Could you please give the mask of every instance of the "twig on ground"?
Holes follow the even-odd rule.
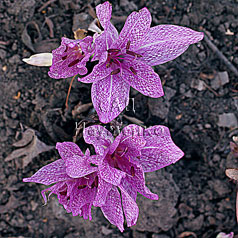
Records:
[[[213,94],[218,97],[222,96],[219,94],[208,85],[203,81],[205,87],[213,93],[215,93]]]
[[[134,117],[131,117],[124,114],[123,117],[130,121],[130,122],[134,123],[138,125],[144,126],[144,122]]]
[[[236,183],[236,214],[237,224],[238,222],[238,186]]]
[[[0,45],[5,45],[3,46],[8,45],[10,44],[10,43],[9,39],[8,41],[4,42],[6,41],[0,41]]]
[[[112,15],[112,21],[116,22],[117,23],[124,23],[126,21],[127,17],[125,16],[116,16]]]
[[[230,70],[237,76],[238,76],[238,71],[234,66],[224,55],[212,42],[208,37],[207,35],[204,35],[204,39],[207,44],[214,52],[214,54],[215,52],[222,61],[223,59],[223,61]]]
[[[38,12],[40,12],[44,9],[49,5],[52,3],[53,3],[58,0],[50,0],[48,1],[41,6],[38,10]]]
[[[219,139],[217,144],[215,145],[213,149],[214,149],[214,151],[218,149],[220,145],[223,138],[224,138],[225,132],[226,131],[222,131],[222,132]]]
[[[90,16],[95,19],[96,17],[97,19],[97,17],[96,13],[94,9],[91,5],[92,4],[88,4],[87,7],[88,7]]]

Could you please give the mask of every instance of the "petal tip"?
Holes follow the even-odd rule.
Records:
[[[23,182],[31,182],[29,180],[31,179],[29,178],[23,178]]]
[[[57,150],[61,147],[63,143],[59,142],[56,143],[56,148]]]
[[[203,40],[204,37],[204,33],[203,32],[199,32],[199,41]]]

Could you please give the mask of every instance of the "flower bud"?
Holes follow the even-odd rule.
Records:
[[[25,63],[36,66],[51,66],[52,64],[52,57],[53,59],[52,53],[38,53],[40,54],[36,54],[29,57],[31,58],[26,58],[22,59]]]

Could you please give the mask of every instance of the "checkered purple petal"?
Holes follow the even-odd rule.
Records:
[[[96,153],[101,154],[99,155],[104,155],[104,153],[107,147],[109,147],[111,143],[112,143],[114,139],[111,133],[106,129],[102,126],[98,125],[94,125],[84,129],[83,134],[84,139],[86,143],[91,144],[94,146]],[[97,159],[96,157],[95,159]]]
[[[52,63],[52,67],[51,65],[50,70],[48,73],[50,77],[58,79],[61,78],[66,78],[71,77],[78,74],[83,75],[87,73],[86,62],[88,61],[91,54],[92,37],[86,37],[85,39],[81,40],[71,40],[63,37],[62,40],[60,47],[52,51],[53,58]]]
[[[111,23],[110,21],[111,17],[112,7],[110,3],[108,2],[104,2],[106,3],[101,4],[96,7],[96,13],[101,25],[104,29],[104,32],[99,35],[95,35],[96,37],[94,45],[95,47],[95,54],[93,58],[93,60],[97,60],[96,59],[100,60],[100,64],[102,62],[102,58],[98,57],[105,51],[108,50],[111,45],[118,37],[118,33],[116,29]]]
[[[130,87],[128,83],[121,77],[118,74],[114,75],[110,75],[104,79],[92,84],[91,92],[92,102],[101,122],[106,123],[110,122],[111,121],[117,117],[124,109],[128,104],[129,102],[129,93]]]
[[[57,182],[66,180],[71,178],[66,174],[66,170],[64,160],[60,159],[43,167],[35,173],[35,174],[28,178],[24,178],[23,181],[26,182],[31,182],[40,183],[45,185],[49,185]]]
[[[78,80],[84,83],[94,83],[99,81],[105,78],[111,74],[112,69],[106,67],[106,63],[102,63],[104,64],[99,64],[95,65],[92,72],[88,75],[82,78],[79,78]]]
[[[104,215],[109,221],[112,224],[118,227],[121,232],[123,232],[124,228],[123,226],[124,220],[120,194],[116,187],[113,186],[108,195],[106,199],[105,205],[102,206],[101,209]]]
[[[83,177],[96,171],[97,171],[97,167],[95,167],[91,166],[89,162],[87,160],[87,156],[80,157],[80,156],[75,155],[72,157],[67,159],[65,163],[66,167],[66,173],[72,178],[78,178]]]
[[[129,125],[124,128],[123,129],[121,133],[121,139],[119,144],[120,148],[124,149],[124,153],[125,155],[128,159],[132,159],[137,156],[140,156],[140,152],[143,147],[145,146],[146,142],[146,141],[143,137],[144,128],[141,127],[137,125],[132,124],[130,125]]]
[[[141,154],[142,152],[139,162],[145,172],[151,172],[162,168],[176,162],[181,158],[182,158],[184,154],[181,149],[176,146],[172,140],[170,133],[168,128],[164,126],[154,126],[145,130],[144,137],[146,141],[146,146],[142,149]]]
[[[99,164],[98,171],[99,175],[103,178],[102,179],[111,184],[117,186],[121,183],[121,179],[125,177],[126,175],[126,173],[115,168],[110,166],[107,161],[104,161],[100,166]]]
[[[98,179],[98,187],[95,199],[93,203],[94,206],[99,207],[105,204],[106,198],[109,192],[112,188],[113,185],[112,184],[107,182],[100,177],[102,176],[99,176]]]
[[[137,53],[143,56],[141,60],[147,64],[152,66],[162,64],[166,62],[170,61],[176,58],[184,52],[190,45],[202,40],[204,35],[202,32],[198,32],[193,30],[189,28],[173,25],[160,25],[153,27],[149,30],[147,34],[141,43],[135,51]]]
[[[62,159],[65,161],[70,158],[71,158],[75,155],[80,156],[84,156],[84,155],[81,150],[77,145],[78,144],[76,144],[72,142],[61,142],[63,143],[58,142],[56,145],[56,149],[57,149]]]
[[[123,209],[127,223],[127,226],[130,227],[136,224],[139,213],[139,209],[135,201],[127,192],[122,186],[119,186],[121,192],[122,204]]]
[[[129,15],[121,32],[120,32],[118,40],[113,44],[112,48],[124,48],[129,40],[132,49],[137,46],[144,37],[145,34],[149,31],[151,22],[151,15],[147,8],[143,8],[138,12],[133,12]]]
[[[133,60],[135,61],[125,61],[124,64],[126,67],[126,69],[122,70],[121,75],[122,73],[122,77],[129,85],[137,90],[143,94],[150,97],[157,98],[163,96],[164,94],[162,87],[162,84],[159,75],[155,73],[151,66],[149,66],[143,62],[142,62],[138,60]]]

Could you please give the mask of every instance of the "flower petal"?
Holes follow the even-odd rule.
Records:
[[[49,72],[48,73],[50,77],[58,79],[61,78],[67,78],[78,74],[83,75],[87,73],[86,63],[89,59],[90,55],[91,55],[90,50],[92,42],[92,37],[87,37],[81,40],[71,40],[63,37],[62,40],[60,47],[52,51],[53,56],[52,65]],[[81,45],[83,46],[84,52],[82,50]]]
[[[129,192],[133,198],[135,197],[135,191],[138,192],[144,196],[148,198],[153,200],[157,200],[158,199],[158,195],[151,192],[145,185],[145,181],[144,172],[142,168],[143,167],[138,164],[132,163],[128,160],[126,158],[122,158],[116,162],[118,162],[118,165],[121,170],[126,172],[126,177],[121,179],[121,183],[124,187],[125,184],[125,189],[130,188],[126,185],[129,184],[133,187],[134,192]],[[126,182],[123,182],[123,180],[126,180]],[[127,192],[129,191],[127,190],[126,190]],[[133,171],[132,169],[133,166]]]
[[[108,183],[101,178],[101,176],[98,176],[98,184],[97,193],[95,199],[93,203],[94,206],[99,207],[105,204],[106,198],[108,194],[112,187],[112,184]]]
[[[45,185],[49,185],[56,182],[63,181],[71,178],[66,174],[66,170],[64,160],[60,159],[47,165],[43,167],[39,170],[33,175],[29,178],[25,178],[24,177],[23,182],[31,182],[40,183]]]
[[[112,224],[118,227],[121,232],[123,232],[124,228],[123,226],[124,220],[121,202],[121,199],[120,194],[116,187],[112,187],[112,188],[108,194],[107,198],[106,199],[105,205],[102,206],[101,209],[104,215],[109,221]]]
[[[118,33],[116,29],[112,24],[110,21],[111,18],[112,6],[109,2],[104,2],[106,3],[101,4],[96,7],[96,13],[101,25],[106,33],[106,45],[109,46],[111,42],[118,38]]]
[[[141,128],[143,127],[136,125],[133,124],[129,125],[124,128],[123,129],[121,133],[122,136],[121,137],[120,143],[119,145],[121,149],[125,150],[124,155],[128,158],[132,158],[136,156],[140,156],[140,152],[143,147],[145,146],[146,142],[146,141],[143,137],[144,128]]]
[[[158,26],[152,27],[143,40],[143,44],[141,44],[135,52],[143,56],[141,60],[151,66],[162,64],[176,58],[184,52],[188,48],[190,44],[194,44],[203,39],[204,33],[195,31],[189,28],[173,25],[160,25]]]
[[[111,121],[117,117],[129,103],[129,91],[130,87],[129,85],[124,79],[120,77],[116,74],[117,75],[111,75],[106,78],[95,83],[93,83],[91,91],[93,105],[99,117],[99,120],[104,123],[107,123]]]
[[[128,183],[132,184],[132,185],[136,191],[140,193],[142,195],[148,198],[149,199],[154,200],[158,200],[158,195],[151,192],[145,185],[145,181],[144,172],[141,166],[135,165],[134,166],[134,176],[131,176],[127,175],[125,179],[126,179]]]
[[[114,152],[117,148],[121,140],[122,134],[120,133],[115,139],[111,145],[110,146],[108,152],[108,154],[113,154]]]
[[[136,202],[137,194],[137,192],[134,187],[133,184],[127,183],[129,182],[125,179],[122,179],[121,182],[120,187],[123,187],[124,191],[125,189],[126,191],[132,199]]]
[[[100,60],[100,64],[101,62],[100,55],[105,51],[107,51],[110,47],[114,40],[116,40],[118,37],[118,33],[116,29],[111,23],[110,21],[111,17],[112,7],[110,3],[108,2],[104,2],[106,3],[101,4],[96,7],[96,13],[101,25],[104,29],[104,32],[101,34],[96,35],[95,44],[95,54],[92,60]]]
[[[91,163],[95,165],[98,165],[102,163],[102,162],[105,157],[105,154],[106,156],[108,150],[105,150],[104,154],[91,155],[91,156],[87,158],[87,160],[90,164]]]
[[[151,172],[159,169],[169,165],[176,162],[181,158],[182,158],[184,154],[181,150],[181,149],[176,146],[172,140],[170,133],[168,128],[164,126],[154,126],[145,130],[144,137],[146,141],[146,146],[142,149],[142,153],[140,159],[138,160],[142,167],[145,172]]]
[[[91,52],[92,52],[92,47],[93,37],[89,36],[88,36],[83,39],[79,41],[79,44],[82,51],[86,56],[87,54],[87,57],[84,57],[81,62],[87,61],[89,57]]]
[[[59,191],[63,188],[65,187],[65,183],[64,181],[62,182],[58,182],[50,187],[47,188],[41,191],[41,194],[45,202],[44,206],[45,205],[47,204],[47,198],[45,194],[46,192],[50,191],[50,193],[48,197],[49,198],[53,193],[57,194],[57,195],[59,199]]]
[[[91,144],[94,146],[96,153],[103,155],[105,151],[106,148],[110,146],[114,139],[111,133],[106,129],[102,126],[98,125],[92,125],[94,126],[90,126],[84,129],[83,134],[84,139],[86,143]],[[97,159],[99,158],[94,158]]]
[[[112,6],[109,2],[105,2],[105,3],[97,5],[96,8],[96,12],[98,20],[99,18],[100,23],[103,28],[107,28],[107,27],[109,23],[111,18]]]
[[[95,65],[92,72],[88,75],[84,77],[80,78],[78,78],[78,80],[84,83],[94,83],[99,81],[105,78],[110,75],[112,70],[110,68],[106,67],[106,63],[102,63],[104,64],[99,64]]]
[[[66,173],[72,178],[78,178],[83,177],[87,175],[96,171],[97,171],[97,167],[90,166],[90,165],[87,161],[87,160],[86,156],[82,157],[75,155],[74,156],[66,160],[65,164],[66,166]]]
[[[90,151],[88,147],[85,152],[85,157],[86,155],[89,159],[90,155]]]
[[[122,77],[129,85],[137,90],[143,94],[150,97],[157,98],[163,96],[164,94],[162,87],[161,81],[158,74],[154,72],[154,71],[151,66],[149,66],[146,64],[140,61],[136,60],[132,61],[126,61],[123,63],[126,67],[126,69],[122,70]],[[131,71],[128,69],[132,69]]]
[[[72,213],[73,216],[82,215],[81,208],[87,204],[92,204],[94,200],[96,192],[96,188],[91,188],[87,187],[83,189],[74,189],[72,194],[70,197],[70,206]],[[91,211],[91,206],[90,209]]]
[[[215,237],[218,238],[233,238],[234,236],[234,232],[232,232],[228,234],[224,233],[225,232],[221,232]]]
[[[108,37],[108,32],[105,32],[105,31],[100,34],[95,33],[94,48],[94,55],[92,59],[92,61],[99,60],[99,64],[101,64],[105,62],[107,58],[107,50],[108,50],[110,45],[112,44],[112,40]]]
[[[98,169],[99,173],[102,178],[103,179],[107,182],[116,186],[117,186],[121,183],[121,179],[126,176],[126,173],[110,166],[109,165],[105,160],[101,165],[99,165]]]
[[[122,202],[123,209],[127,223],[127,226],[130,227],[136,224],[139,213],[139,209],[136,203],[132,198],[122,186],[119,186],[120,190],[121,190],[121,194]]]
[[[87,220],[87,219],[92,220],[91,210],[92,204],[92,203],[89,203],[85,204],[85,205],[81,207],[81,217],[82,215],[84,219]]]
[[[139,43],[140,46],[140,41],[144,38],[145,34],[149,31],[151,22],[151,15],[147,8],[143,8],[138,12],[133,12],[129,15],[121,32],[118,39],[112,47],[115,48],[124,48],[126,45],[129,40],[130,42],[130,49],[134,49]]]
[[[56,145],[56,149],[57,149],[62,159],[65,161],[68,159],[69,159],[76,155],[82,157],[80,156],[84,156],[84,155],[81,150],[78,146],[78,145],[72,142],[67,142],[59,143],[59,141]]]

